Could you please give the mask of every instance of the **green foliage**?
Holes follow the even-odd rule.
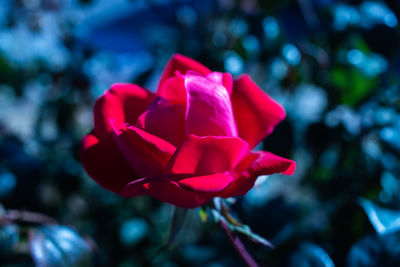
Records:
[[[331,73],[331,80],[333,84],[337,90],[340,96],[340,103],[347,104],[353,106],[358,104],[367,97],[371,95],[375,89],[378,82],[375,77],[369,77],[365,75],[359,70],[353,68],[347,67],[338,67],[333,69]]]

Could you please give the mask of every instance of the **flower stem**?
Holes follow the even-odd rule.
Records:
[[[228,236],[232,244],[241,257],[244,261],[248,267],[258,267],[258,265],[246,249],[244,245],[241,241],[239,237],[233,235],[228,226],[224,220],[219,220],[220,223],[227,236]]]

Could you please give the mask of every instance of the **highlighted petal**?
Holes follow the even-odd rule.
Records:
[[[122,125],[118,127],[114,125],[114,139],[120,150],[133,169],[142,177],[162,174],[169,160],[176,149],[173,145],[162,139],[131,125],[128,126]]]
[[[273,131],[274,127],[285,117],[285,111],[280,105],[265,93],[251,80],[249,76],[245,75],[234,81],[233,89],[231,97],[232,105],[235,119],[239,134],[239,136],[249,143],[249,149],[253,148],[264,138]]]
[[[188,72],[185,76],[185,86],[187,94],[186,121],[186,125],[188,134],[194,134],[200,136],[237,136],[238,134],[233,114],[231,100],[228,92],[222,83],[222,78],[218,79],[216,75],[211,74],[212,79],[196,74],[192,72]]]
[[[187,71],[194,71],[200,74],[205,75],[206,75],[211,72],[209,69],[200,63],[192,59],[185,56],[178,54],[176,54],[172,56],[172,57],[169,61],[164,71],[159,84],[157,94],[159,95],[163,95],[163,94],[160,90],[164,89],[163,88],[164,82],[169,78],[174,77],[177,72],[178,72],[183,75],[185,75]]]
[[[209,79],[215,82],[220,83],[225,87],[229,95],[231,95],[232,91],[233,82],[232,79],[232,75],[229,73],[212,72],[206,76]]]
[[[94,130],[96,134],[100,139],[105,140],[109,137],[112,130],[110,123],[110,118],[114,119],[117,124],[128,123],[134,124],[139,116],[141,114],[145,111],[154,98],[154,94],[134,84],[114,84],[110,90],[106,91],[104,95],[97,100],[94,107]]]
[[[115,193],[120,194],[123,187],[138,176],[133,171],[117,149],[111,150],[103,145],[94,134],[88,134],[83,138],[81,148],[81,160],[84,167],[88,174],[100,185],[104,188],[109,190]]]
[[[253,187],[256,180],[260,175],[268,175],[276,173],[280,173],[288,175],[292,175],[294,172],[296,167],[296,163],[292,160],[286,159],[268,152],[263,151],[259,151],[254,153],[249,153],[237,166],[235,173],[239,175],[233,180],[231,184],[218,195],[225,198],[230,197],[247,194],[246,193]],[[246,168],[246,164],[248,166],[246,170],[241,173],[240,172]]]
[[[190,135],[186,141],[178,148],[169,163],[169,171],[172,173],[180,173],[201,175],[205,175],[228,171],[234,168],[246,152],[248,147],[247,143],[241,139],[236,137],[219,137],[215,136],[201,137]]]
[[[178,181],[179,184],[189,189],[194,191],[207,192],[218,192],[222,190],[228,186],[232,182],[233,178],[232,176],[226,173],[217,173],[209,175],[202,176],[198,176],[185,178]]]
[[[158,95],[167,100],[171,103],[176,104],[186,105],[187,101],[187,95],[185,87],[184,76],[182,75],[178,75],[167,79],[157,93]],[[226,73],[213,72],[205,76],[210,80],[216,83],[222,84],[226,89],[229,95],[231,94],[232,90],[233,83],[231,74]]]

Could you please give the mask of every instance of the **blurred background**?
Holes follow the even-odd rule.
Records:
[[[92,129],[92,108],[95,100],[114,82],[133,82],[154,91],[164,66],[172,54],[178,52],[198,60],[213,70],[229,72],[235,76],[246,72],[269,94],[285,107],[288,116],[262,144],[264,149],[295,160],[298,167],[294,176],[273,175],[265,178],[244,197],[237,198],[232,207],[235,214],[255,232],[271,241],[276,249],[245,242],[257,261],[264,266],[400,266],[400,163],[400,54],[399,1],[268,0],[191,0],[0,0],[0,265],[5,266],[34,266],[34,261],[41,266],[214,266],[243,266],[221,230],[210,218],[203,224],[197,209],[191,212],[179,241],[173,248],[156,254],[167,237],[172,207],[147,197],[124,199],[99,187],[85,173],[79,161],[80,139]],[[58,221],[59,225],[43,226],[21,219],[17,211],[14,220],[1,220],[8,210],[30,211],[48,216]]]

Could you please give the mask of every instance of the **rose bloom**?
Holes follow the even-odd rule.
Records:
[[[168,63],[162,76],[156,94],[137,85],[131,84],[115,84],[96,101],[94,108],[94,129],[82,140],[81,159],[84,167],[89,175],[101,186],[124,197],[133,197],[141,195],[149,195],[161,201],[185,208],[193,208],[204,204],[215,196],[225,198],[246,194],[253,186],[258,176],[279,173],[290,175],[295,171],[295,162],[265,151],[251,151],[254,147],[266,137],[285,116],[283,108],[265,93],[246,74],[234,80],[229,73],[212,72],[206,67],[190,58],[176,54]]]

